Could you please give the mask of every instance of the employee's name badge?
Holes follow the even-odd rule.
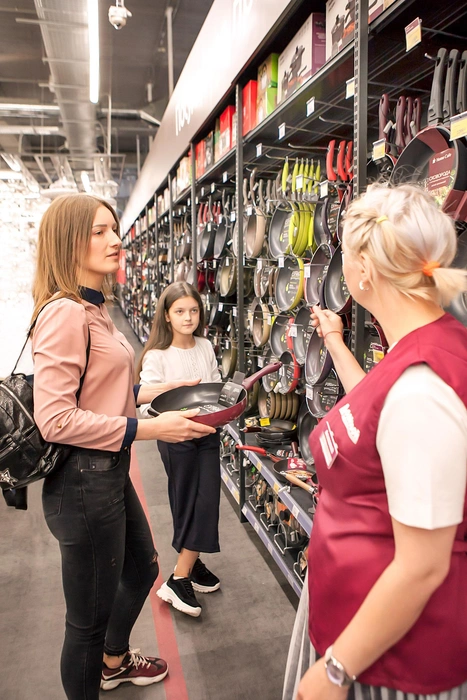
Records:
[[[329,423],[326,420],[326,428],[323,432],[320,437],[320,441],[321,447],[326,464],[327,468],[330,469],[335,461],[338,455],[338,446],[335,441],[333,432],[330,427]]]

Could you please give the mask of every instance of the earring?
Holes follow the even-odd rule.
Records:
[[[369,291],[369,288],[364,287],[363,282],[364,281],[360,280],[359,285],[359,289],[362,291]]]

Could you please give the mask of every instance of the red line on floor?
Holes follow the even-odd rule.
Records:
[[[169,663],[169,674],[163,682],[167,700],[188,700],[188,695],[171,614],[170,606],[164,602],[156,595],[156,591],[163,582],[161,571],[149,595],[160,656]],[[151,527],[145,494],[138,462],[133,448],[131,460],[131,476],[133,484],[138,495],[149,524]]]

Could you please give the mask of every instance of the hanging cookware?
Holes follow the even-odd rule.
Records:
[[[273,354],[271,350],[269,349],[264,359],[266,363],[266,366],[277,366],[277,370],[269,372],[263,376],[262,383],[264,390],[268,393],[274,390],[279,381],[279,366],[280,364],[278,360]],[[274,417],[278,418],[277,412],[278,406],[276,408],[276,413]]]
[[[209,383],[180,387],[162,393],[151,402],[150,413],[157,416],[166,411],[184,411],[194,408],[200,409],[200,413],[191,420],[215,427],[219,427],[236,419],[244,412],[247,404],[247,391],[251,390],[254,383],[264,376],[272,372],[278,371],[281,363],[274,363],[263,368],[246,379],[242,373],[236,373],[232,381],[225,383]]]
[[[263,385],[260,386],[258,401],[258,409],[260,418],[267,418],[271,420],[274,418],[275,412],[276,394],[273,392],[266,392]]]
[[[333,366],[332,358],[325,345],[323,338],[319,336],[316,330],[312,334],[308,345],[305,363],[305,375],[307,385],[312,387],[323,382],[330,372]]]
[[[287,394],[294,392],[298,385],[298,383],[301,377],[301,368],[293,354],[288,350],[287,350],[281,354],[279,361],[281,362],[282,366],[279,373],[280,375],[280,393]],[[290,405],[289,413],[290,413],[292,406]]]
[[[327,308],[337,314],[345,314],[351,309],[352,301],[344,276],[342,266],[343,262],[342,257],[342,251],[339,245],[335,250],[329,263],[327,273],[323,283],[324,297],[324,301]]]
[[[230,318],[229,313],[224,303],[219,301],[213,301],[211,304],[209,320],[209,327],[216,327],[225,330],[228,326],[230,322]]]
[[[289,341],[291,338],[292,344],[292,349],[295,357],[299,365],[304,365],[309,341],[314,328],[311,324],[311,310],[305,306],[302,306],[297,313],[294,324],[289,326]]]
[[[304,268],[303,259],[291,257],[286,257],[283,261],[283,266],[279,266],[279,269],[276,281],[275,294],[276,303],[280,311],[289,311],[295,308],[303,297],[304,275]]]
[[[267,458],[273,463],[272,468],[275,477],[282,483],[286,483],[285,473],[290,473],[295,474],[297,478],[305,481],[312,478],[312,474],[308,470],[305,461],[299,458],[295,445],[294,456],[286,458],[281,457],[263,448],[249,445],[244,445],[236,444],[237,451],[251,452]]]
[[[224,380],[231,378],[234,374],[236,370],[237,364],[237,347],[234,343],[229,343],[229,347],[224,348],[222,352],[221,359],[221,375]]]
[[[256,168],[254,168],[250,175],[250,189],[249,191],[250,203],[247,209],[247,217],[245,227],[245,254],[247,258],[256,258],[260,255],[263,248],[265,237],[267,223],[267,219],[264,211],[265,207],[263,193],[264,181],[260,180],[258,188],[258,206],[255,202],[255,180]]]
[[[270,315],[270,311],[269,307],[258,299],[257,299],[252,303],[251,310],[251,333],[255,347],[261,348],[269,341],[271,326],[269,322]]]
[[[387,342],[381,329],[377,324],[367,323],[365,325],[364,335],[363,366],[364,371],[368,373],[371,369],[383,359],[387,350]]]
[[[226,192],[225,189],[222,191],[221,208],[217,221],[217,226],[214,243],[213,256],[216,259],[220,259],[227,251],[227,242],[228,242],[231,230],[230,222],[228,218],[229,210],[229,205],[226,199]]]
[[[284,312],[277,315],[273,321],[269,341],[273,354],[278,357],[287,350],[287,336],[289,325],[289,321],[294,315],[290,312]]]
[[[309,437],[311,433],[317,425],[318,423],[317,419],[309,412],[306,401],[302,405],[300,412],[298,423],[298,432],[300,452],[310,471],[315,472],[314,459],[309,444]]]
[[[236,258],[226,255],[221,262],[219,285],[219,293],[224,297],[230,297],[236,293],[237,281],[237,267]]]
[[[338,378],[337,374],[334,369],[331,369],[328,375],[322,384],[313,386],[307,386],[306,397],[307,406],[310,413],[316,418],[322,418],[335,406],[337,402],[343,395],[343,390]]]
[[[304,295],[307,304],[310,308],[319,303],[320,299],[320,290],[326,276],[331,259],[335,249],[331,246],[327,244],[321,244],[316,250],[311,261],[309,269],[309,276],[305,279],[304,288]]]
[[[447,311],[453,315],[457,319],[465,326],[467,327],[467,293],[464,292],[451,302],[447,309]],[[467,270],[467,230],[459,236],[457,243],[457,252],[451,267]]]

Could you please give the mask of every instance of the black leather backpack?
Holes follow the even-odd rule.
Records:
[[[37,317],[28,331],[26,340],[11,375],[0,383],[0,486],[7,504],[23,510],[27,509],[27,485],[45,477],[62,464],[68,457],[72,448],[67,445],[46,442],[42,437],[34,419],[33,388],[33,375],[15,374],[16,369],[35,324]],[[81,392],[88,363],[91,343],[89,332],[86,354],[86,364],[76,396],[78,401]]]

